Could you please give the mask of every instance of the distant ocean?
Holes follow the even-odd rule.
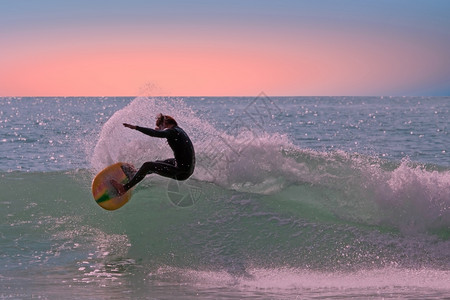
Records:
[[[346,299],[353,297],[360,299],[402,298],[407,299],[442,299],[450,297],[450,97],[273,97],[262,94],[255,97],[201,98],[140,97],[134,98],[0,98],[0,298],[81,299]],[[96,173],[108,165],[122,160],[138,167],[145,161],[169,158],[173,155],[164,140],[149,137],[121,126],[122,122],[153,127],[158,112],[173,116],[191,137],[197,154],[196,171],[188,181],[178,182],[150,175],[136,188],[133,198],[118,211],[105,211],[95,203],[89,188]]]

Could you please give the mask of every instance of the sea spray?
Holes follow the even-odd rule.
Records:
[[[118,161],[126,161],[139,166],[144,162],[148,160],[166,159],[172,156],[171,150],[162,140],[148,137],[140,133],[128,129],[122,126],[122,123],[129,123],[140,126],[154,128],[157,113],[162,113],[166,115],[170,115],[176,119],[182,128],[186,130],[195,144],[200,143],[214,134],[214,129],[202,120],[195,116],[194,112],[180,99],[151,98],[147,97],[139,97],[122,109],[113,114],[109,120],[103,126],[93,152],[91,159],[91,164],[96,170],[100,170],[108,165]]]

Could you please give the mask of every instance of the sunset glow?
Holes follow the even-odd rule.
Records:
[[[272,95],[450,95],[450,1],[351,1],[255,1],[159,1],[24,1],[6,0],[0,2],[0,96],[136,96],[149,86],[157,87],[153,93],[176,96],[253,96],[262,91]]]

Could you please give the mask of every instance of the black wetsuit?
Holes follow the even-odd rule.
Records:
[[[169,145],[173,151],[175,158],[168,159],[163,161],[145,162],[131,180],[124,186],[126,191],[144,179],[147,174],[155,173],[162,176],[172,178],[178,180],[186,180],[192,175],[195,167],[195,154],[193,145],[190,139],[183,129],[177,126],[163,130],[157,130],[136,126],[136,130],[153,137],[166,138]]]

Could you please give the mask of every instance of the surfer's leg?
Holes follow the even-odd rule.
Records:
[[[137,184],[144,179],[146,175],[153,173],[153,165],[152,167],[153,162],[145,162],[131,180],[126,184],[124,186],[125,191],[129,190],[131,188]]]
[[[158,171],[153,172],[156,173],[162,176],[174,179],[179,181],[183,181],[187,179],[191,176],[193,172],[180,169],[177,164],[176,160],[173,157],[172,159],[168,159],[163,161],[157,161],[157,163],[161,163],[161,166],[164,166]]]
[[[164,161],[146,162],[143,164],[139,170],[131,180],[126,184],[124,186],[125,191],[126,191],[133,187],[145,178],[146,175],[150,174],[155,173],[161,176],[172,178],[175,178],[178,173],[179,173],[179,169],[175,166],[176,162],[175,159],[169,159]]]
[[[119,195],[123,195],[127,191],[144,179],[146,175],[154,173],[164,177],[172,178],[173,179],[177,179],[177,176],[185,174],[176,167],[176,163],[175,159],[169,159],[164,161],[145,162],[131,180],[127,184],[123,185],[115,181],[111,181],[111,183],[117,190]]]
[[[144,179],[146,175],[152,173],[151,162],[145,162],[141,167],[136,173],[130,180],[128,183],[124,184],[124,185],[114,180],[109,181],[114,187],[116,189],[119,196],[123,195],[127,191]]]

